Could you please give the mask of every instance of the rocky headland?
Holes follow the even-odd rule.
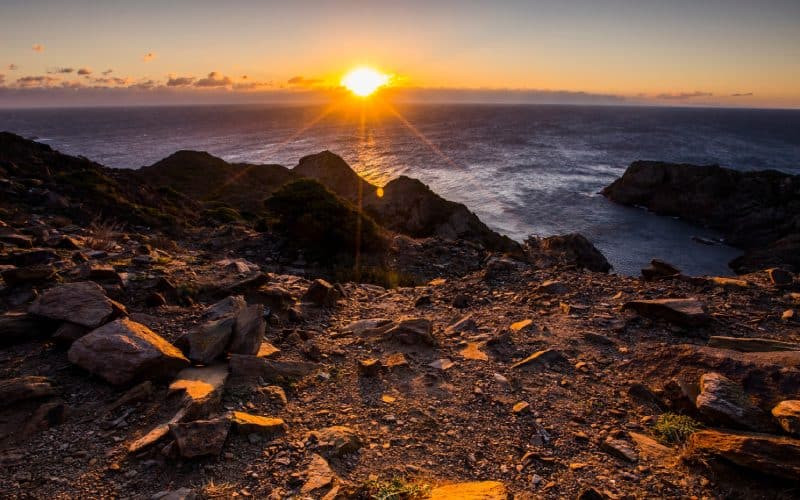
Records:
[[[637,277],[615,276],[601,253],[579,234],[515,242],[492,231],[463,205],[445,200],[417,180],[401,177],[378,190],[330,151],[304,157],[297,166],[231,164],[203,152],[182,151],[140,171],[114,170],[8,133],[0,133],[0,489],[7,498],[441,498],[795,498],[800,472],[800,338],[795,310],[800,298],[791,260],[746,260],[739,277],[686,276],[668,263],[655,261]],[[611,199],[718,228],[753,255],[794,234],[796,180],[776,173],[735,174],[712,166],[693,174],[688,167],[638,163],[605,192]],[[732,201],[714,186],[717,177],[747,192]]]

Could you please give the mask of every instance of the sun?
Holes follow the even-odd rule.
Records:
[[[390,76],[368,67],[359,67],[350,71],[341,78],[341,85],[346,88],[354,94],[361,97],[366,97],[372,94],[379,88],[388,84]]]

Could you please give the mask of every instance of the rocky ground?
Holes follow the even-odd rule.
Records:
[[[685,276],[667,263],[656,261],[637,278],[607,274],[607,261],[584,239],[577,235],[530,241],[512,257],[485,249],[479,242],[497,240],[478,226],[476,241],[388,234],[384,274],[363,277],[388,287],[343,279],[299,259],[287,261],[275,235],[238,222],[184,228],[181,234],[71,219],[25,201],[59,185],[22,179],[18,165],[0,187],[20,196],[0,210],[0,471],[0,489],[7,498],[482,498],[797,498],[800,466],[800,338],[795,309],[800,303],[797,277],[781,269],[763,270],[733,278]],[[127,194],[144,216],[142,193]],[[434,199],[434,205],[463,214],[462,209]]]

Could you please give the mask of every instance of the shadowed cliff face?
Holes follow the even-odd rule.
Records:
[[[678,216],[688,221],[722,231],[729,243],[749,251],[744,256],[734,260],[731,265],[738,273],[776,265],[786,265],[796,268],[800,267],[800,246],[796,235],[800,234],[800,177],[774,171],[742,172],[715,166],[701,166],[644,161],[633,162],[621,177],[602,191],[606,197],[621,204],[645,207],[660,215]]]

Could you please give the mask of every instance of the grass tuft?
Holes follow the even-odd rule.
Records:
[[[395,477],[389,480],[372,480],[365,483],[364,488],[373,500],[415,500],[425,498],[431,490],[430,485],[408,481],[404,479]]]
[[[683,443],[693,433],[700,429],[703,425],[698,422],[689,416],[667,412],[659,416],[653,428],[654,435],[662,442],[669,444]]]

